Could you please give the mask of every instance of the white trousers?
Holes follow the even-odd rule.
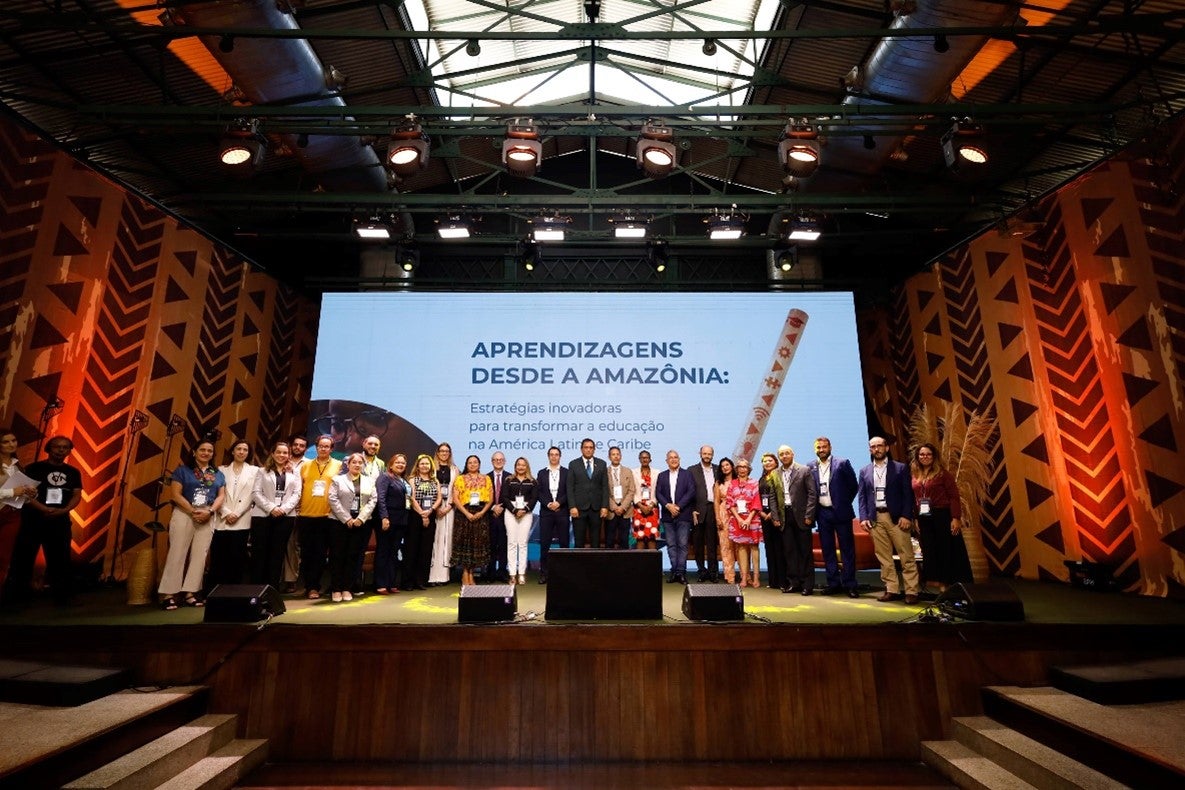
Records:
[[[445,516],[436,518],[436,529],[429,578],[429,583],[448,583],[450,576],[450,567],[452,535],[455,512],[455,508],[451,508]]]
[[[533,522],[533,514],[528,512],[521,518],[516,518],[511,510],[507,510],[503,513],[507,536],[507,571],[512,578],[526,573],[528,560],[528,543],[529,535]]]
[[[161,595],[174,595],[180,592],[196,593],[202,589],[202,582],[213,533],[213,519],[202,525],[195,524],[191,516],[178,508],[174,508],[168,527],[168,552],[158,591]]]

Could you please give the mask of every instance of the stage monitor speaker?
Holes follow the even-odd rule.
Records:
[[[983,621],[1015,622],[1024,621],[1025,617],[1022,603],[1014,591],[1003,583],[964,584],[959,583],[950,587],[938,597],[935,603],[944,613],[968,619]]]
[[[215,586],[206,599],[204,622],[254,622],[284,613],[286,608],[280,593],[270,585],[252,584],[235,585],[223,584]]]
[[[509,584],[492,584],[490,585],[463,585],[458,603],[458,622],[467,623],[509,622],[515,620],[517,609],[517,597],[516,586]]]
[[[689,619],[695,621],[735,621],[744,619],[744,601],[739,586],[732,584],[721,585],[717,584],[694,583],[685,585],[682,606],[683,614]]]
[[[662,555],[657,550],[554,549],[549,552],[545,615],[548,620],[577,620],[600,619],[623,620],[661,620],[663,616],[662,605]]]

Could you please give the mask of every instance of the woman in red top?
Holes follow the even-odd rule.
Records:
[[[923,582],[927,587],[933,583],[941,593],[951,584],[973,581],[968,555],[962,536],[961,507],[960,496],[954,476],[942,466],[937,449],[932,444],[923,444],[916,451],[911,467],[916,519],[923,556]]]

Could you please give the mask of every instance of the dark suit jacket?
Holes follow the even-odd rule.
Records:
[[[687,469],[680,469],[676,484],[675,498],[672,500],[670,489],[670,469],[659,472],[655,485],[655,500],[661,512],[660,521],[667,523],[691,523],[695,496],[695,484],[690,473]],[[673,517],[665,506],[672,503],[679,507],[680,512],[677,518]]]
[[[695,488],[694,512],[698,515],[698,523],[705,523],[708,510],[708,490],[704,478],[702,464],[698,463],[685,470],[691,474]],[[713,463],[712,467],[713,479],[719,467]],[[715,485],[714,478],[712,485]]]
[[[605,460],[593,457],[593,474],[591,480],[587,475],[584,456],[580,456],[568,464],[567,489],[568,507],[584,511],[591,510],[599,510],[608,506],[606,478],[607,474]]]
[[[904,517],[911,518],[914,511],[914,501],[911,478],[908,468],[904,463],[889,460],[885,484],[885,498],[890,517],[895,522]],[[858,485],[858,498],[859,518],[864,521],[875,522],[876,514],[875,482],[872,463],[860,469]]]
[[[831,456],[831,473],[829,481],[829,494],[831,498],[833,511],[838,518],[849,521],[855,518],[852,502],[858,491],[858,484],[855,472],[847,459],[843,459]],[[821,483],[819,473],[819,461],[816,459],[807,465],[811,471],[817,490],[821,491]]]
[[[813,528],[815,519],[817,504],[817,489],[814,478],[807,467],[796,462],[791,465],[791,477],[789,489],[783,491],[784,501],[789,503],[789,508],[792,512],[794,524],[786,523],[786,527],[795,527],[799,529],[809,530]],[[782,470],[780,466],[776,471],[780,483],[782,479]]]
[[[567,481],[569,473],[567,467],[560,466],[557,494],[553,500],[549,485],[549,477],[550,471],[548,467],[544,467],[537,476],[537,486],[538,500],[541,506],[541,513],[553,501],[557,501],[566,516],[568,509]]]
[[[492,470],[485,475],[491,480],[491,495],[496,497],[493,501],[493,505],[502,505],[498,497],[505,493],[506,481],[514,476],[504,469],[501,473],[502,478],[500,488],[495,489],[495,472]]]

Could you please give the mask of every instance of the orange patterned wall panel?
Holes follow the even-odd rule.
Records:
[[[1147,143],[1119,156],[1046,199],[1040,207],[1045,227],[1023,240],[989,232],[939,261],[932,273],[917,275],[894,292],[891,337],[895,388],[883,386],[885,364],[865,335],[863,348],[866,387],[887,429],[897,429],[918,405],[956,402],[967,410],[993,408],[1000,419],[999,441],[992,450],[996,466],[981,528],[990,568],[997,574],[1066,580],[1064,560],[1084,558],[1112,565],[1123,587],[1147,594],[1182,596],[1185,576],[1185,278],[1185,123],[1179,122]]]
[[[64,407],[48,420],[47,433],[71,435],[76,445],[72,461],[84,471],[85,496],[75,515],[74,550],[81,562],[103,561],[104,574],[123,576],[122,551],[144,540],[160,492],[159,477],[179,462],[181,450],[202,433],[216,428],[227,446],[232,437],[244,437],[260,449],[276,437],[289,435],[305,426],[319,308],[189,228],[7,122],[0,122],[0,339],[0,425],[12,425],[21,440],[20,458],[33,459],[38,424],[48,402],[59,397]],[[169,444],[166,428],[173,414],[184,418],[188,426]],[[132,420],[137,411],[148,417],[144,429],[132,434]]]

